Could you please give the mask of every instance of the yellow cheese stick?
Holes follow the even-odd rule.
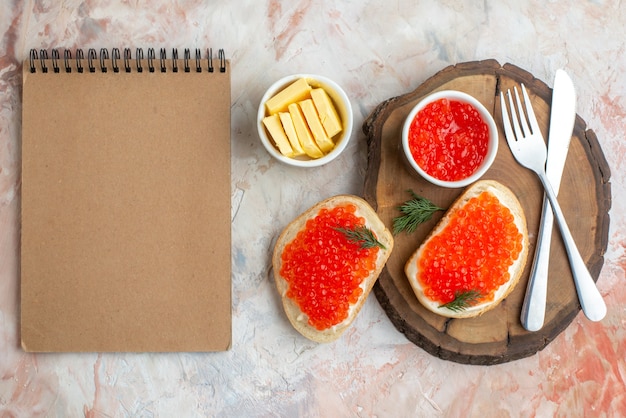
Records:
[[[313,102],[310,98],[299,103],[307,123],[317,144],[322,152],[327,153],[333,149],[334,145],[333,141],[329,138],[324,129],[321,122]]]
[[[310,131],[306,123],[305,119],[299,106],[297,103],[293,103],[287,106],[291,117],[299,140],[306,154],[312,158],[319,158],[323,156],[323,154],[316,144]]]
[[[272,115],[264,118],[263,122],[269,132],[271,137],[278,148],[280,153],[288,157],[292,157],[294,154],[294,152],[287,137],[282,125],[280,119],[278,115]]]
[[[266,103],[266,107],[270,115],[271,114],[287,111],[289,104],[303,100],[310,97],[311,86],[308,83],[306,79],[302,78],[294,82],[271,98]]]
[[[301,144],[297,136],[293,122],[289,113],[287,112],[279,112],[278,115],[279,117],[286,135],[290,143],[292,149],[294,153],[293,156],[300,156],[305,154]]]
[[[329,138],[331,138],[342,131],[342,122],[332,101],[324,89],[320,88],[311,90],[310,94],[318,113],[323,126]]]

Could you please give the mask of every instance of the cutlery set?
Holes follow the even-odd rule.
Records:
[[[513,155],[518,163],[536,173],[545,190],[541,220],[533,263],[522,308],[521,319],[522,325],[529,331],[538,331],[543,325],[545,316],[549,257],[552,227],[555,218],[562,235],[581,307],[587,318],[593,321],[601,321],[607,313],[606,305],[577,248],[557,199],[557,195],[574,125],[576,96],[573,83],[565,71],[557,69],[553,91],[548,142],[547,147],[537,122],[530,98],[523,83],[521,87],[523,102],[516,87],[512,91],[501,92],[500,97],[503,124],[506,140]]]

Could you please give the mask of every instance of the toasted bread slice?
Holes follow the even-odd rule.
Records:
[[[428,236],[405,264],[405,272],[413,290],[421,304],[434,313],[451,318],[465,318],[474,317],[496,307],[513,289],[519,280],[526,264],[529,244],[527,227],[524,212],[515,194],[508,188],[497,181],[489,180],[483,180],[475,183],[467,188],[462,194],[451,206]],[[513,217],[513,221],[521,236],[521,249],[517,257],[508,268],[509,279],[496,289],[492,300],[479,299],[460,309],[451,309],[444,307],[441,301],[433,300],[425,295],[425,288],[419,276],[424,273],[420,267],[421,259],[426,256],[424,250],[429,243],[449,226],[454,217],[459,216],[459,210],[465,208],[471,199],[482,194],[484,191],[496,197],[499,204],[509,209]],[[468,272],[469,269],[473,271],[478,267],[470,266],[469,262],[478,265],[475,260],[465,260],[466,264],[444,269]],[[482,235],[470,234],[466,246],[478,245],[472,240],[479,240]],[[465,292],[469,289],[458,289],[459,293]],[[481,280],[476,278],[477,284]]]
[[[329,342],[337,339],[351,324],[359,312],[385,264],[393,248],[393,239],[392,235],[369,204],[361,198],[353,195],[338,195],[320,202],[312,207],[292,221],[282,232],[278,238],[273,251],[273,272],[277,289],[281,297],[285,312],[289,320],[296,330],[309,339],[318,342]],[[306,229],[307,221],[316,217],[324,207],[329,209],[350,204],[356,207],[355,215],[364,218],[366,227],[372,231],[377,239],[384,247],[378,249],[375,266],[361,283],[362,293],[355,303],[350,304],[347,318],[340,322],[325,329],[320,330],[310,324],[308,316],[303,312],[298,304],[287,295],[290,284],[281,274],[281,270],[283,263],[282,255],[286,246],[294,240],[299,232]],[[308,277],[302,277],[304,281]]]

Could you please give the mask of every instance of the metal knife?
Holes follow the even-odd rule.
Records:
[[[574,125],[576,113],[576,95],[573,82],[564,70],[560,69],[556,71],[552,96],[550,121],[548,139],[548,155],[546,165],[546,173],[556,195],[558,193]],[[551,237],[553,229],[553,215],[549,201],[544,197],[541,222],[536,245],[536,249],[527,287],[521,315],[522,326],[529,331],[538,331],[544,324],[547,295],[547,284]]]

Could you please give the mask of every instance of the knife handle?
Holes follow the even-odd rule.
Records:
[[[603,319],[607,312],[607,308],[602,296],[597,287],[580,253],[572,236],[556,196],[543,170],[538,170],[537,173],[544,187],[546,194],[550,201],[551,207],[560,230],[568,257],[580,304],[583,312],[587,318],[593,321],[599,321]]]
[[[534,257],[521,313],[521,322],[525,329],[529,331],[538,331],[544,325],[547,294],[547,288],[549,259],[554,217],[548,199],[544,196],[541,220]]]

